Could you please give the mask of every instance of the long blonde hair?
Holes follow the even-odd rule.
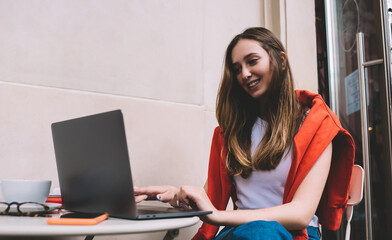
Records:
[[[244,178],[249,176],[253,168],[259,170],[268,170],[275,169],[282,157],[286,148],[291,147],[294,137],[298,130],[304,116],[305,110],[298,101],[295,93],[292,75],[288,60],[284,61],[280,54],[286,52],[280,41],[276,38],[272,32],[264,28],[259,27],[257,28],[250,28],[235,37],[230,43],[226,51],[224,70],[218,94],[216,108],[216,116],[227,146],[226,166],[230,175],[242,175]],[[268,123],[265,134],[258,147],[255,154],[252,159],[250,147],[251,147],[251,131],[257,117],[258,101],[245,92],[237,81],[232,62],[232,50],[241,39],[250,39],[259,42],[261,46],[268,54],[270,58],[270,65],[272,73],[272,81],[266,94],[267,104],[265,105],[266,119]]]

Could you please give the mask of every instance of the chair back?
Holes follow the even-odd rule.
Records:
[[[356,205],[362,201],[363,195],[364,175],[364,171],[362,167],[358,165],[354,165],[353,168],[351,179],[351,184],[349,190],[349,199],[347,203],[349,205]]]
[[[351,179],[351,184],[349,190],[349,199],[347,203],[346,216],[347,214],[347,222],[345,240],[350,240],[351,226],[351,221],[353,214],[353,206],[356,205],[362,201],[363,195],[364,173],[364,171],[362,167],[358,165],[354,165],[353,168]]]

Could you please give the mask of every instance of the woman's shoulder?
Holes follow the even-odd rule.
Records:
[[[339,122],[339,123],[336,124],[341,127],[340,123],[337,119],[338,119],[336,116],[329,107],[320,94],[313,93],[306,90],[296,90],[297,97],[301,106],[306,114],[306,116],[316,117],[318,116],[322,118],[328,117],[331,120]]]

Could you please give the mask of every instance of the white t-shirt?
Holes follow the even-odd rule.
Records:
[[[275,169],[268,171],[253,170],[250,176],[245,179],[240,176],[235,176],[233,177],[236,188],[237,196],[236,206],[240,209],[259,209],[271,207],[283,204],[283,197],[284,189],[287,178],[292,162],[293,148],[287,148],[279,164]],[[251,142],[251,152],[252,156],[255,154],[257,147],[265,134],[265,131],[268,123],[260,118],[257,119],[252,129]],[[309,225],[310,226],[318,227],[318,219],[316,214],[312,219]]]

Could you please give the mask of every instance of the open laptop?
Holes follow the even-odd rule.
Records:
[[[66,210],[85,213],[97,213],[108,212],[110,216],[131,219],[146,219],[179,217],[198,216],[212,213],[207,211],[197,211],[179,208],[165,207],[145,207],[141,209],[136,207],[130,164],[123,118],[121,110],[107,112],[69,120],[52,124],[52,133],[63,206]]]

